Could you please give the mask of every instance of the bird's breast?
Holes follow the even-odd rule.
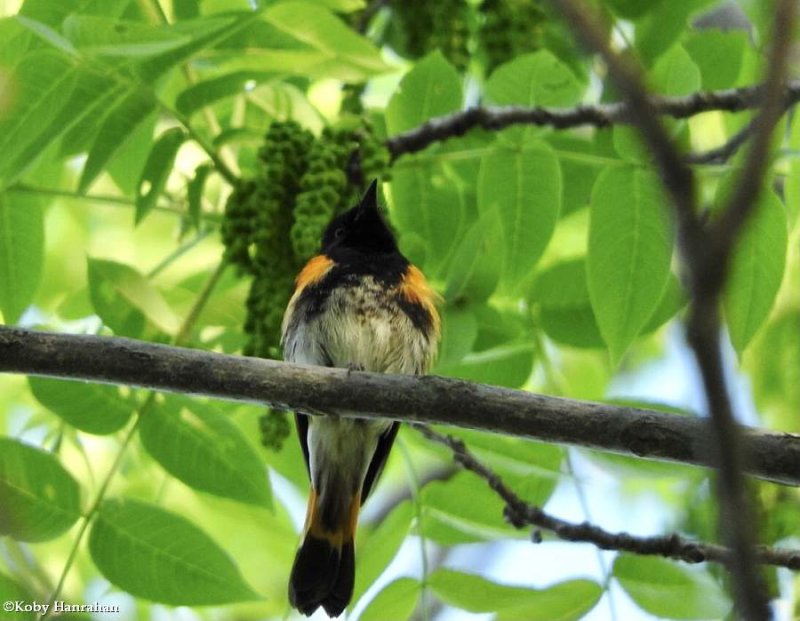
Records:
[[[433,317],[426,321],[421,319],[429,310],[418,301],[409,299],[403,289],[402,279],[393,284],[387,284],[370,275],[349,274],[337,279],[335,286],[327,286],[324,280],[317,286],[307,288],[292,302],[284,336],[284,357],[291,361],[342,367],[353,367],[376,372],[419,374],[427,371],[433,358],[437,344]]]

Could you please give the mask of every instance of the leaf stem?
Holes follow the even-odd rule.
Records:
[[[151,392],[148,398],[140,408],[136,419],[128,431],[123,440],[112,464],[103,480],[101,485],[87,514],[83,516],[81,524],[73,542],[72,546],[55,588],[47,602],[44,613],[40,616],[39,621],[45,621],[53,609],[53,604],[60,595],[69,571],[75,559],[83,537],[90,523],[98,511],[110,484],[120,465],[126,449],[137,430],[140,417],[151,405],[155,398],[155,393]]]

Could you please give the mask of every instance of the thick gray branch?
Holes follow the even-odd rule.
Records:
[[[179,348],[120,338],[46,333],[0,326],[0,372],[17,373],[138,386],[157,390],[196,394],[222,399],[252,402],[315,413],[345,410],[366,417],[387,417],[403,421],[453,425],[655,459],[707,466],[710,452],[709,428],[703,419],[615,405],[570,400],[434,376],[416,377],[353,372],[342,369],[314,367]],[[742,428],[748,454],[747,471],[753,476],[790,485],[800,485],[800,436]]]

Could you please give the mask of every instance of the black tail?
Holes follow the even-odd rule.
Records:
[[[298,610],[308,617],[321,605],[330,617],[337,617],[342,613],[349,603],[353,593],[355,572],[354,544],[352,538],[344,542],[340,547],[327,538],[314,536],[309,531],[296,555],[289,582],[289,602]]]

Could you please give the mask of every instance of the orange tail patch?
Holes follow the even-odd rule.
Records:
[[[296,555],[289,582],[289,598],[291,605],[309,617],[321,605],[329,616],[335,617],[341,614],[350,602],[353,593],[355,573],[354,539],[361,499],[357,494],[350,503],[347,518],[333,529],[328,528],[324,523],[318,494],[312,488],[309,499],[304,539]]]

